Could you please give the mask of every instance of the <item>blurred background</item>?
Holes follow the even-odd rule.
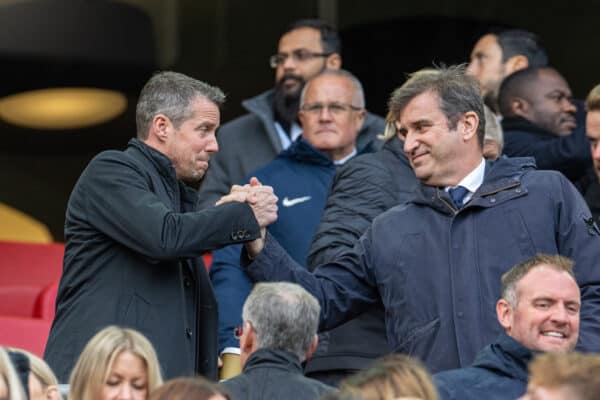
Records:
[[[240,102],[273,86],[273,73],[268,63],[269,56],[275,52],[279,35],[287,24],[299,18],[322,18],[338,28],[343,42],[343,66],[357,75],[365,87],[368,109],[384,116],[388,94],[404,81],[405,74],[425,66],[466,62],[477,38],[491,27],[516,27],[540,34],[552,63],[569,81],[575,97],[582,98],[600,79],[600,54],[591,47],[598,37],[597,17],[600,13],[600,3],[578,0],[568,2],[555,0],[538,1],[524,0],[484,1],[467,0],[407,1],[377,0],[254,0],[0,0],[0,224],[1,230],[11,230],[18,221],[29,220],[29,226],[51,241],[63,241],[64,216],[69,194],[83,168],[97,152],[111,148],[122,149],[135,133],[135,106],[137,94],[152,72],[161,69],[172,69],[221,87],[229,97],[222,116],[223,122],[243,113]],[[46,104],[44,96],[57,94],[64,97]],[[66,91],[65,88],[95,88],[99,91]]]

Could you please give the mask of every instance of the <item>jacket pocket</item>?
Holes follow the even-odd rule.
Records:
[[[411,355],[418,355],[422,358],[427,358],[425,355],[429,353],[434,347],[434,346],[440,326],[440,318],[436,316],[436,318],[412,329],[406,334],[401,336],[401,339],[394,349],[394,352],[403,353]]]

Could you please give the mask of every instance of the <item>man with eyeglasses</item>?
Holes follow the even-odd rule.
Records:
[[[299,106],[300,94],[305,82],[326,69],[336,70],[342,67],[341,46],[338,34],[333,28],[319,20],[302,20],[292,23],[280,37],[276,55],[270,57],[270,65],[275,71],[275,87],[241,103],[249,113],[233,120],[221,127],[218,135],[219,153],[212,158],[210,167],[200,189],[199,202],[204,207],[212,207],[219,198],[228,193],[232,185],[244,183],[244,179],[253,171],[265,165],[301,135],[301,129],[297,117]],[[384,127],[383,119],[367,112],[363,126],[357,138],[357,148],[359,152],[378,150],[383,143],[376,139],[377,135],[383,133]]]
[[[301,94],[299,118],[303,129],[301,137],[269,163],[252,174],[262,183],[271,186],[278,196],[278,220],[267,229],[299,264],[307,267],[306,261],[311,242],[320,220],[337,166],[342,165],[357,153],[355,139],[365,120],[365,103],[362,85],[355,76],[344,70],[326,70],[310,80],[305,86]],[[219,350],[224,354],[239,353],[239,342],[230,336],[232,329],[241,323],[240,317],[242,305],[252,286],[249,278],[241,268],[239,263],[241,246],[229,246],[214,252],[210,274],[219,305]]]

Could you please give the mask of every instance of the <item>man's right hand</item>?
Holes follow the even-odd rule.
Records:
[[[277,220],[277,203],[278,199],[275,195],[272,187],[262,185],[256,177],[252,177],[249,184],[243,186],[237,185],[233,186],[229,194],[222,197],[216,204],[217,206],[232,201],[245,202],[249,204],[260,227],[264,228]],[[262,236],[264,237],[264,232]]]

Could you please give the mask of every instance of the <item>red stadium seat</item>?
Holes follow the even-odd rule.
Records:
[[[34,316],[35,305],[41,290],[40,286],[27,286],[23,285],[15,286],[4,286],[0,284],[0,315],[14,316],[19,317],[25,317],[29,318]]]
[[[39,319],[14,317],[10,316],[0,316],[0,345],[4,346],[21,348],[29,351],[43,358],[44,349],[48,338],[51,325],[50,321]]]
[[[53,321],[55,315],[55,311],[56,299],[60,280],[58,279],[46,286],[39,295],[36,301],[33,312],[33,318],[39,318],[44,319],[49,321]]]

